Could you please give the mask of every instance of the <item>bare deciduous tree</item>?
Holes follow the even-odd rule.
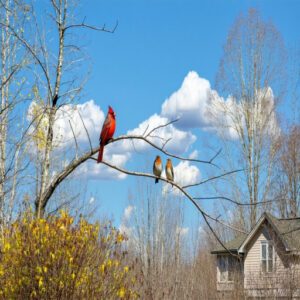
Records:
[[[196,224],[184,225],[185,220],[183,204],[179,196],[172,193],[162,193],[160,187],[157,191],[157,186],[140,181],[129,201],[130,205],[128,206],[120,229],[128,236],[127,249],[129,253],[137,275],[137,287],[140,293],[140,297],[144,299],[207,299],[215,297],[215,275],[214,258],[208,252],[208,236],[204,236],[198,229]]]
[[[230,127],[233,136],[231,140],[224,136],[224,151],[227,155],[227,164],[235,167],[236,163],[244,167],[243,176],[231,177],[230,185],[232,198],[241,203],[246,202],[252,204],[249,209],[241,208],[241,219],[250,219],[250,224],[243,225],[252,227],[256,222],[258,209],[256,204],[265,200],[269,192],[270,184],[274,162],[278,149],[277,137],[279,132],[276,117],[276,105],[279,98],[283,93],[285,54],[283,42],[279,33],[272,23],[263,21],[257,11],[249,10],[247,14],[239,16],[231,29],[227,38],[217,77],[217,85],[220,91],[230,96],[223,104],[223,111],[226,116],[220,125]],[[245,213],[249,211],[250,218],[246,218]],[[233,155],[239,159],[233,160]]]
[[[291,130],[285,135],[282,135],[281,141],[280,154],[280,158],[276,164],[277,168],[277,175],[274,180],[272,185],[273,189],[274,197],[277,201],[276,201],[278,209],[282,218],[292,217],[296,217],[299,215],[300,201],[300,126],[294,126],[289,129]]]

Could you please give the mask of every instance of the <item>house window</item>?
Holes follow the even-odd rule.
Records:
[[[227,257],[221,256],[219,259],[219,265],[220,279],[219,277],[220,282],[224,282],[227,281]]]
[[[261,244],[261,269],[263,273],[273,272],[274,268],[274,249],[273,245],[271,241],[262,241]]]
[[[218,260],[219,274],[219,281],[222,282],[232,282],[233,280],[234,274],[235,268],[234,270],[235,262],[233,257],[228,255],[229,256],[220,256]]]
[[[232,256],[228,256],[227,260],[228,262],[228,281],[233,281],[234,273],[235,269],[234,268],[235,262]]]

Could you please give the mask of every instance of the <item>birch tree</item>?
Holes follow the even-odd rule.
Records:
[[[10,28],[22,38],[24,33],[27,28],[27,22],[31,7],[22,1],[4,0],[0,2],[0,30],[1,40],[0,49],[1,53],[0,66],[1,70],[0,81],[0,95],[1,99],[0,116],[0,220],[2,224],[11,217],[12,210],[17,193],[17,184],[19,179],[19,175],[22,173],[23,163],[20,162],[20,158],[23,154],[22,129],[21,123],[22,123],[21,117],[17,110],[20,104],[25,101],[25,81],[23,69],[29,64],[27,51],[21,48],[18,40],[12,32]]]
[[[53,29],[45,30],[40,25],[41,21],[36,15],[34,10],[31,12],[32,24],[35,24],[34,30],[24,34],[20,27],[15,28],[12,24],[6,21],[0,21],[1,28],[15,40],[21,48],[29,54],[32,61],[28,75],[29,78],[34,78],[31,82],[32,105],[30,107],[30,122],[28,131],[35,146],[32,150],[36,152],[32,160],[35,166],[35,209],[38,217],[43,215],[47,204],[50,197],[48,192],[51,185],[51,175],[55,169],[55,162],[54,151],[56,146],[54,138],[54,126],[57,116],[57,112],[66,104],[72,103],[76,100],[82,89],[83,83],[86,79],[83,75],[73,72],[73,65],[78,64],[82,59],[80,46],[72,43],[73,32],[81,28],[106,32],[111,32],[115,29],[109,30],[104,26],[99,28],[88,25],[83,22],[79,23],[75,23],[73,16],[75,6],[73,1],[65,0],[53,0],[48,2],[47,9],[50,16],[49,21]],[[20,9],[14,1],[14,9]],[[47,38],[50,33],[54,39]],[[31,169],[31,178],[34,169]],[[60,164],[60,171],[63,166]]]

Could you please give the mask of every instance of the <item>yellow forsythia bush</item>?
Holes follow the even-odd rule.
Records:
[[[134,299],[138,297],[132,288],[135,281],[129,266],[124,263],[126,256],[121,247],[125,237],[110,225],[90,224],[82,219],[75,223],[72,217],[65,212],[61,212],[60,216],[46,219],[37,219],[27,216],[22,218],[6,228],[0,244],[0,299]]]

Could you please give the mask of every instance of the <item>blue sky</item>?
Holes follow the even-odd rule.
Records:
[[[92,66],[90,77],[83,94],[82,103],[91,99],[106,113],[109,104],[116,110],[117,124],[116,136],[127,133],[154,114],[160,114],[164,101],[180,88],[184,79],[190,71],[195,71],[202,78],[208,80],[213,88],[216,74],[222,53],[222,48],[229,30],[238,14],[246,11],[251,7],[257,8],[264,19],[272,21],[283,36],[288,46],[299,46],[300,10],[300,1],[278,1],[264,0],[257,1],[175,0],[119,0],[81,1],[78,14],[79,20],[85,16],[87,23],[100,27],[105,23],[108,28],[113,28],[117,20],[119,24],[115,33],[111,34],[92,31],[83,31],[80,42],[84,45]],[[113,217],[118,225],[128,202],[128,193],[135,190],[136,182],[134,178],[104,180],[96,177],[87,181],[86,198],[94,197],[99,207],[99,214]],[[197,139],[183,155],[188,155],[197,149],[199,159],[207,159],[218,149],[218,145],[212,145],[212,152],[208,151],[206,139],[210,136],[198,128],[189,130]],[[158,153],[141,151],[132,154],[125,166],[132,170],[151,172],[153,157]],[[197,214],[191,206],[186,204],[186,215],[191,219],[197,218]],[[206,178],[201,170],[202,166],[198,165],[201,179]],[[162,185],[156,185],[155,189],[162,189]],[[92,142],[97,145],[97,139]],[[208,210],[214,209],[209,205]]]

